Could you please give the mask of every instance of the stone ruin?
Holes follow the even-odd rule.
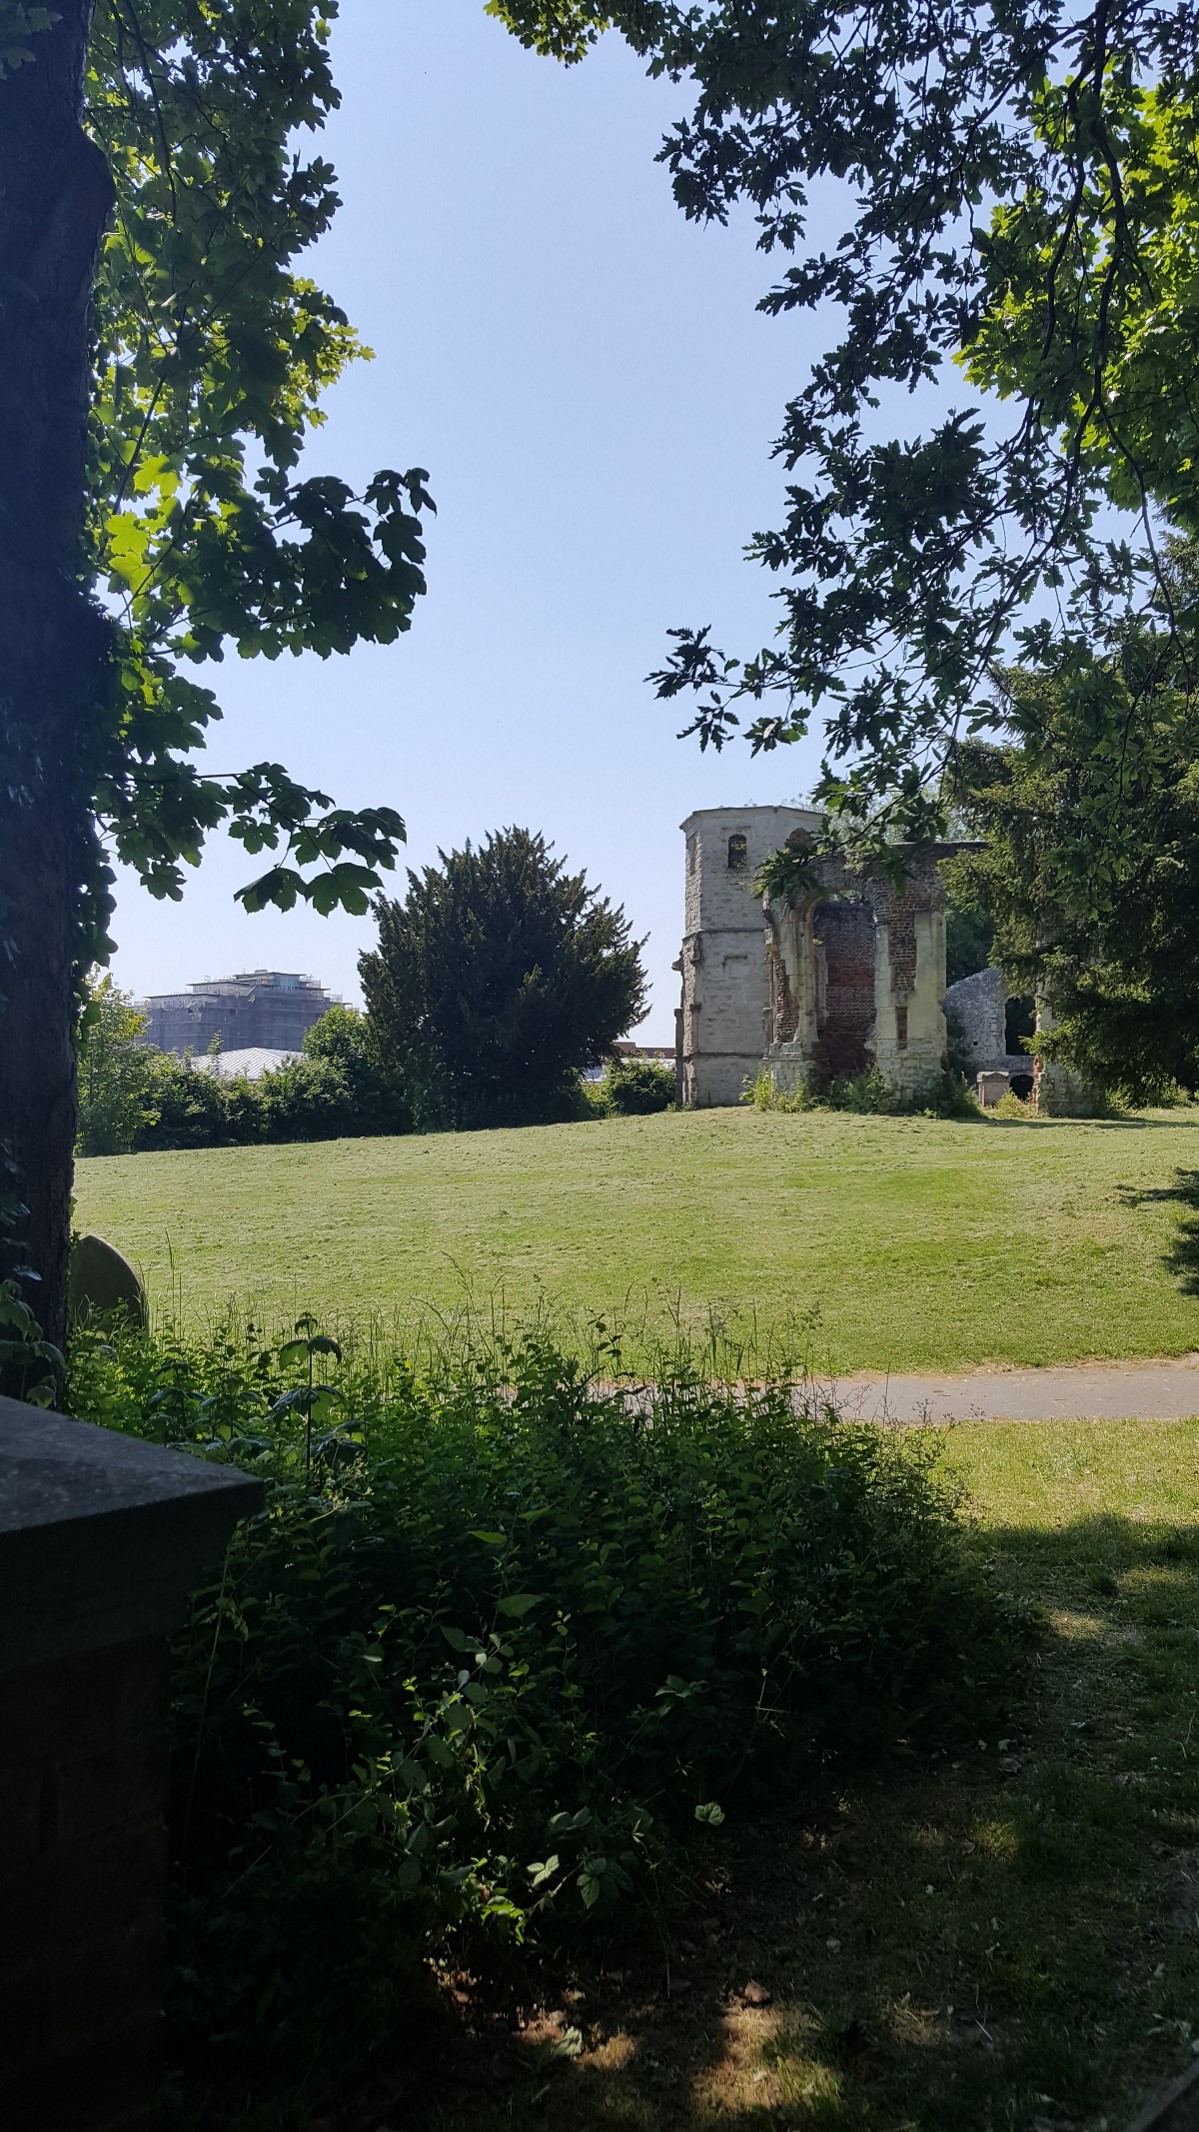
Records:
[[[1001,970],[988,967],[962,979],[945,990],[945,1009],[956,1021],[961,1050],[968,1061],[970,1076],[1005,1077],[1012,1092],[1024,1098],[1033,1092],[1035,1060],[1027,1052],[1009,1052],[1006,1025],[1009,990]]]
[[[874,1068],[898,1097],[911,1097],[943,1070],[947,1049],[946,1008],[957,1015],[960,1054],[969,1071],[1032,1081],[1033,1059],[1007,1054],[1005,1032],[1006,985],[998,970],[980,972],[946,991],[943,860],[962,847],[945,843],[905,854],[899,879],[878,868],[854,869],[837,853],[811,861],[809,891],[764,903],[753,895],[752,882],[767,857],[789,843],[802,845],[816,836],[821,817],[800,807],[753,807],[740,810],[701,809],[686,818],[685,933],[679,962],[683,992],[676,1018],[676,1055],[680,1100],[688,1107],[734,1104],[763,1073],[781,1095]]]

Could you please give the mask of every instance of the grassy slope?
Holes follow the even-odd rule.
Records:
[[[1177,1112],[1123,1123],[980,1123],[719,1111],[529,1130],[90,1160],[78,1165],[76,1225],[108,1235],[144,1269],[159,1307],[175,1297],[187,1315],[212,1311],[234,1296],[281,1320],[309,1307],[325,1318],[426,1305],[450,1311],[500,1295],[519,1314],[543,1289],[557,1305],[663,1323],[677,1298],[690,1321],[714,1310],[740,1328],[802,1341],[818,1369],[904,1369],[1180,1353],[1199,1346],[1199,1304],[1165,1262],[1180,1234],[1179,1180],[1199,1170],[1199,1112]]]
[[[1140,2098],[1189,2064],[1199,2029],[1199,1757],[1194,1654],[1199,1633],[1199,1422],[966,1426],[950,1438],[949,1455],[973,1489],[986,1544],[1008,1582],[1046,1610],[1047,1632],[1028,1691],[1002,1739],[986,1739],[960,1761],[899,1765],[880,1780],[845,1783],[824,1802],[780,1799],[777,1815],[754,1821],[737,1812],[713,1839],[693,1918],[663,1956],[616,1975],[604,1963],[554,1980],[548,2018],[525,2002],[529,2021],[497,2065],[450,2059],[432,2094],[383,2097],[386,2123],[417,2121],[437,2132],[493,2132],[517,2122],[552,2132],[1042,2132],[1121,2132]],[[580,2054],[565,2068],[552,2054],[566,2020],[577,2026]],[[747,2005],[743,1989],[751,1978],[770,2002]]]

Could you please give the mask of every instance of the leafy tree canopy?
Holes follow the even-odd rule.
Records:
[[[542,837],[514,827],[494,834],[480,847],[439,855],[440,865],[409,876],[405,900],[376,899],[379,947],[359,959],[370,1028],[382,1062],[409,1096],[418,1127],[532,1121],[562,1114],[578,1071],[601,1060],[644,1012],[647,994],[641,954],[624,914],[590,888],[583,873],[570,874]]]
[[[1199,1087],[1199,704],[1191,680],[1199,643],[1199,559],[1190,543],[1175,545],[1165,558],[1165,588],[1154,612],[1128,625],[1114,647],[1080,648],[1066,637],[1053,668],[1017,669],[1003,678],[1008,738],[998,743],[975,738],[958,750],[953,773],[954,800],[986,844],[951,866],[955,894],[995,926],[996,952],[1017,988],[1050,996],[1057,1019],[1046,1048],[1104,1088],[1142,1102],[1175,1084]]]
[[[338,1073],[347,1092],[347,1100],[353,1123],[348,1129],[361,1134],[402,1132],[410,1128],[411,1121],[405,1092],[382,1070],[366,1017],[353,1008],[336,1003],[305,1033],[302,1044],[303,1059],[327,1062]]]
[[[149,1017],[139,1011],[132,997],[120,989],[109,973],[96,973],[88,986],[82,1025],[79,1065],[78,1147],[84,1155],[109,1155],[131,1151],[144,1114],[150,1054],[139,1042]]]
[[[317,909],[363,909],[404,832],[399,815],[385,806],[350,812],[267,761],[221,777],[194,761],[221,711],[204,674],[232,648],[245,657],[344,652],[361,639],[388,642],[408,627],[423,584],[421,513],[432,508],[421,469],[379,471],[358,496],[340,479],[299,473],[302,444],[323,419],[322,396],[363,350],[341,309],[299,266],[339,205],[332,166],[303,145],[339,101],[329,70],[328,38],[334,0],[99,0],[91,31],[86,120],[112,171],[117,200],[99,260],[94,303],[95,349],[86,545],[88,569],[114,617],[109,689],[84,740],[96,827],[155,895],[179,896],[184,865],[197,863],[206,834],[222,822],[250,853],[278,854],[240,896],[249,909],[308,898]],[[96,851],[90,923],[99,931],[107,914],[107,870]]]
[[[1161,517],[1183,530],[1199,527],[1199,462],[1193,394],[1199,278],[1199,9],[1189,0],[1035,0],[1015,8],[995,0],[932,9],[922,0],[722,0],[594,7],[583,0],[494,0],[494,9],[528,45],[573,60],[609,21],[661,72],[695,84],[695,106],[662,147],[680,206],[693,218],[723,220],[742,202],[757,215],[760,245],[781,267],[761,306],[773,314],[813,310],[832,330],[788,408],[776,449],[788,476],[786,517],[750,549],[779,580],[780,635],[751,658],[725,658],[704,628],[679,631],[658,690],[697,698],[691,731],[718,748],[743,724],[755,749],[797,739],[823,705],[832,767],[823,796],[854,822],[922,836],[941,823],[941,767],[961,731],[1001,727],[1009,705],[995,669],[1013,658],[1055,672],[1064,632],[1076,657],[1163,577],[1155,550]],[[886,440],[881,410],[926,387],[936,387],[928,429]],[[827,248],[811,242],[811,209],[845,198],[844,234]]]

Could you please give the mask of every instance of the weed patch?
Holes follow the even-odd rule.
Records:
[[[260,1474],[269,1486],[265,1512],[238,1531],[219,1577],[196,1594],[176,1652],[171,1817],[177,1959],[173,2014],[182,2047],[214,2035],[279,2051],[371,2055],[424,1958],[536,1943],[542,1953],[668,1924],[680,1890],[720,1845],[726,1817],[892,1755],[952,1747],[999,1723],[1029,1631],[970,1546],[931,1441],[796,1412],[787,1384],[741,1394],[682,1369],[655,1386],[598,1385],[539,1335],[418,1372],[402,1355],[343,1357],[308,1324],[280,1352],[235,1329],[206,1342],[90,1332],[72,1351],[72,1411]]]

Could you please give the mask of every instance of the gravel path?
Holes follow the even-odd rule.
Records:
[[[906,1424],[949,1421],[1138,1418],[1170,1419],[1199,1416],[1199,1354],[1176,1359],[1106,1362],[1038,1368],[981,1370],[960,1375],[853,1375],[830,1382],[827,1389],[846,1418],[893,1421]]]

